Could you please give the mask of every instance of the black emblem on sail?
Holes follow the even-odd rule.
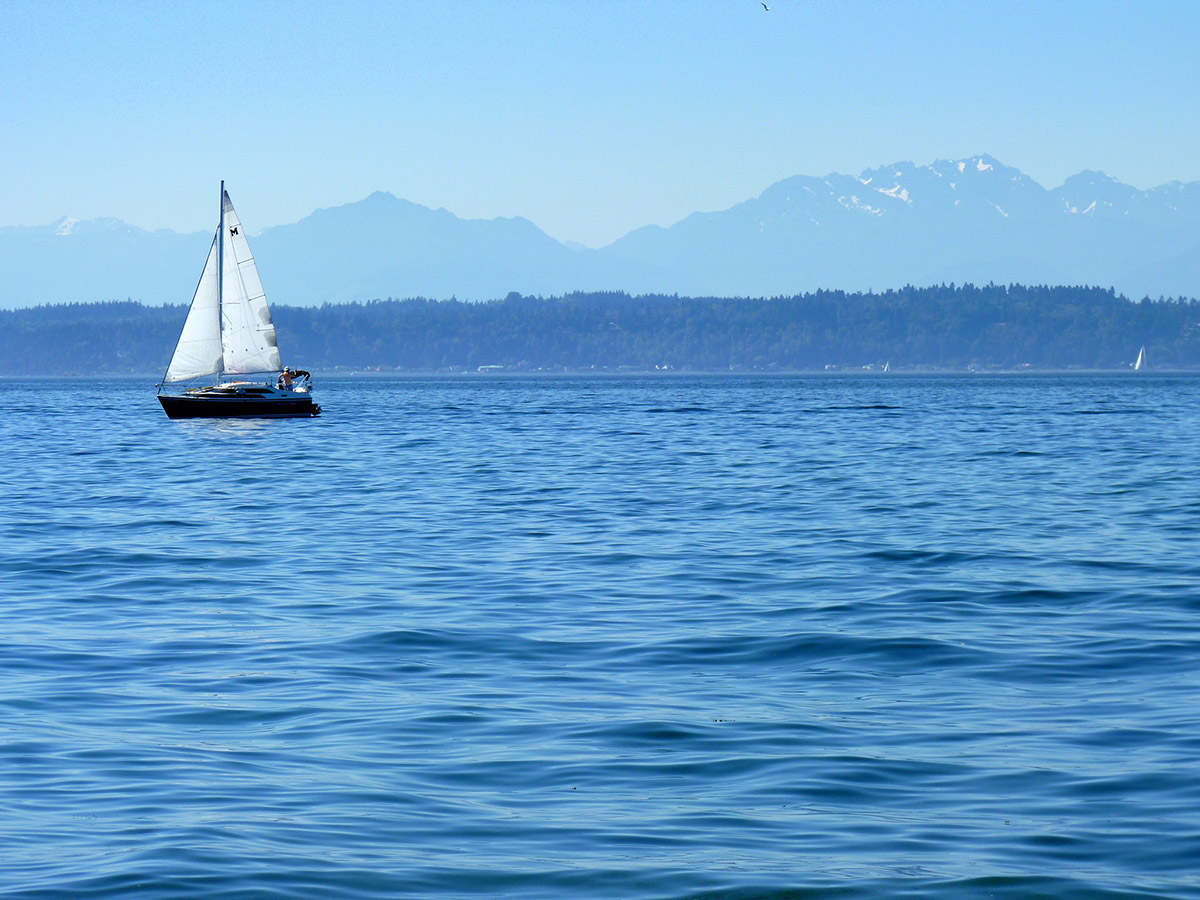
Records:
[[[230,232],[231,236],[234,235],[238,234],[238,226],[234,226],[230,228]]]

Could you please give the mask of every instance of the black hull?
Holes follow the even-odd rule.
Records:
[[[282,399],[268,398],[250,398],[240,399],[213,397],[198,397],[158,395],[159,402],[170,419],[197,418],[263,418],[308,417],[319,415],[320,407],[308,396]]]

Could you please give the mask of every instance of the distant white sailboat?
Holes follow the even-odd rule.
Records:
[[[1133,367],[1135,371],[1142,371],[1146,366],[1146,350],[1144,346],[1142,346]]]
[[[158,399],[169,418],[222,417],[274,417],[315,416],[321,412],[309,393],[311,382],[309,373],[282,367],[274,327],[258,272],[241,224],[222,182],[219,222],[202,275],[170,363],[163,379],[163,385],[216,375],[215,385],[193,388],[181,394],[164,393],[160,384]],[[279,373],[274,382],[222,381],[222,376],[245,376],[257,373]]]
[[[890,372],[890,361],[887,362],[886,361],[882,371],[886,373]]]

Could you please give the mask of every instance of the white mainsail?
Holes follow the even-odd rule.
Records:
[[[243,374],[279,371],[281,366],[275,330],[255,263],[239,220],[227,193],[222,189],[223,234],[219,225],[164,382],[176,382],[216,373]]]
[[[220,371],[222,358],[222,342],[220,320],[220,303],[217,270],[217,238],[215,234],[209,254],[175,350],[164,379],[167,382],[176,382],[214,373]]]
[[[223,191],[224,223],[225,227],[223,261],[222,335],[224,370],[228,375],[280,371],[281,362],[276,340],[276,334],[256,265],[240,222],[227,194]]]
[[[1137,371],[1144,369],[1146,362],[1146,351],[1144,345],[1140,350],[1136,361],[1134,365],[1134,370]]]

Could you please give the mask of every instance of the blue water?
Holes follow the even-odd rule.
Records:
[[[1200,377],[1132,376],[460,378],[318,381],[319,420],[168,422],[144,381],[0,381],[0,895],[35,898],[790,898],[1200,898]]]

